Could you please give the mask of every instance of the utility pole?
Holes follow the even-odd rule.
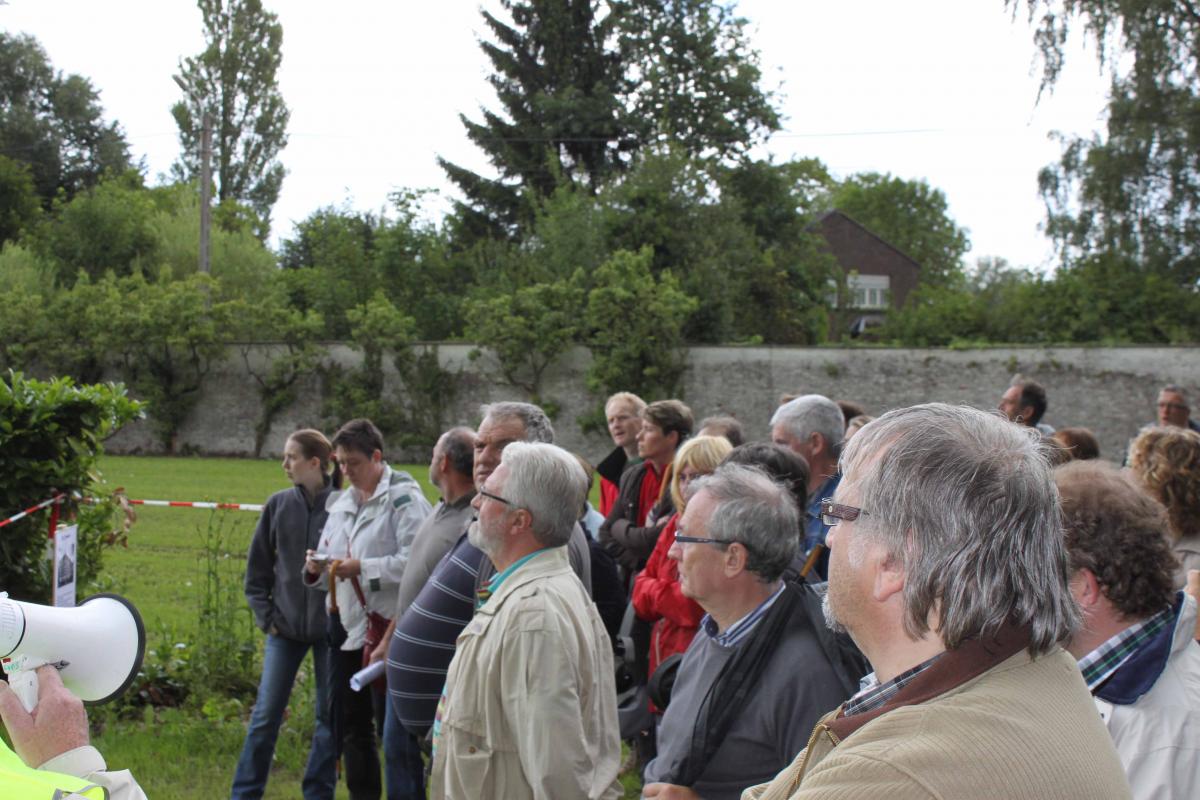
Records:
[[[210,273],[211,185],[212,180],[211,171],[213,120],[212,114],[204,110],[201,147],[200,222],[199,271],[204,274]]]
[[[179,75],[173,75],[173,80],[186,95],[199,107],[203,109],[201,139],[200,212],[200,232],[198,268],[199,272],[205,274],[210,273],[211,201],[211,188],[212,178],[211,171],[213,118],[206,104]]]

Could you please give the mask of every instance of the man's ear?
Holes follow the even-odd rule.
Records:
[[[866,557],[868,561],[874,568],[874,579],[872,589],[872,598],[879,603],[883,603],[902,593],[906,579],[906,573],[903,566],[898,558],[888,555],[882,546],[873,544]]]
[[[383,454],[381,450],[377,449],[372,452],[371,459],[374,463],[381,463],[383,459]]]
[[[1071,577],[1069,581],[1069,588],[1079,606],[1085,611],[1093,607],[1103,599],[1104,595],[1098,580],[1093,572],[1086,568],[1080,568]]]
[[[745,546],[740,543],[733,543],[725,548],[724,561],[724,569],[727,576],[732,577],[745,570],[748,559],[748,551]]]

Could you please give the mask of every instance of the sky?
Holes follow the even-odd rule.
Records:
[[[761,54],[765,87],[779,92],[785,126],[756,155],[777,159],[819,157],[838,178],[870,170],[926,181],[946,194],[951,216],[970,233],[968,260],[999,256],[1020,267],[1053,268],[1053,249],[1039,229],[1045,209],[1037,190],[1037,173],[1061,152],[1051,133],[1088,136],[1103,125],[1107,81],[1083,40],[1068,42],[1066,69],[1053,93],[1038,100],[1039,72],[1029,23],[1005,10],[1003,0],[860,0],[853,2],[742,0],[737,11],[750,21],[751,41]],[[435,216],[448,208],[454,191],[435,161],[437,156],[485,173],[490,166],[465,135],[458,114],[477,117],[480,106],[496,107],[479,39],[487,33],[477,3],[350,0],[321,5],[307,0],[264,0],[278,15],[285,31],[279,85],[291,112],[288,145],[280,157],[288,171],[273,217],[272,242],[288,237],[294,224],[329,204],[377,212],[387,209],[389,193],[404,187],[438,189],[427,210]],[[0,7],[0,29],[37,37],[57,69],[90,78],[110,119],[117,119],[152,182],[168,171],[180,148],[170,109],[181,93],[171,79],[181,59],[203,49],[200,12],[189,0],[10,0]]]

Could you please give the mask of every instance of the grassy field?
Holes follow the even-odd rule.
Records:
[[[223,582],[220,591],[239,594],[246,550],[257,520],[255,512],[140,507],[127,548],[107,551],[101,588],[119,593],[136,603],[146,622],[150,663],[162,662],[177,648],[195,642],[206,588],[211,597],[213,575]],[[204,698],[192,696],[181,708],[144,709],[134,718],[119,718],[106,709],[92,709],[94,740],[113,769],[130,768],[151,799],[168,800],[227,795],[253,697],[242,700],[217,694]],[[288,486],[277,461],[257,460],[106,456],[100,466],[107,483],[124,488],[131,499],[261,503],[272,493]],[[276,760],[265,797],[275,800],[297,797],[313,724],[311,660],[307,658],[277,745]],[[437,498],[424,465],[402,466],[420,481],[432,503]],[[239,625],[250,625],[243,599],[236,610]],[[636,798],[640,794],[632,784],[627,796]],[[252,636],[261,651],[263,636]],[[344,784],[339,786],[338,798],[346,797]]]

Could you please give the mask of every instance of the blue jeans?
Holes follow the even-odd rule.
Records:
[[[383,739],[384,746],[386,790],[388,800],[425,800],[424,766],[418,741],[399,721],[390,698],[385,695],[382,699],[386,706]]]
[[[308,644],[268,633],[262,672],[256,701],[234,777],[231,792],[231,800],[258,800],[264,793],[280,727],[300,664],[311,646],[316,682],[316,724],[302,787],[304,800],[333,800],[336,781],[335,750],[329,719],[329,677],[328,646],[324,641]]]

